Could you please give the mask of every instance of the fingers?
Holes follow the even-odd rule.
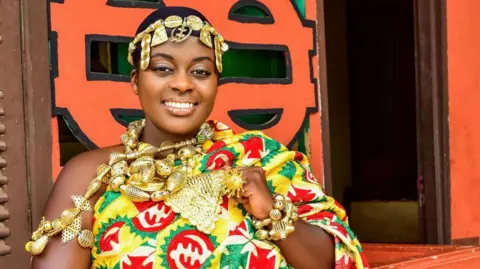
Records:
[[[264,174],[265,176],[264,170],[260,167],[241,167],[237,169],[242,173],[242,174],[245,181],[247,182],[253,179],[255,180],[259,180],[260,179],[264,180]]]
[[[249,201],[248,197],[236,196],[235,199],[237,203],[242,204],[247,204]]]

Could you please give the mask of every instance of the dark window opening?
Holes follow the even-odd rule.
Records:
[[[58,134],[60,150],[60,165],[63,166],[72,158],[77,155],[84,152],[89,150],[81,143],[78,140],[72,132],[68,124],[62,116],[57,116],[58,128]]]
[[[241,0],[234,4],[231,8],[228,15],[230,20],[246,23],[273,24],[274,23],[274,19],[270,11],[267,6],[260,2],[252,0]]]
[[[129,76],[133,68],[130,64],[127,59],[128,53],[128,43],[119,43],[104,41],[92,41],[90,44],[90,54],[91,72],[109,74],[121,75],[125,76]]]
[[[229,48],[231,49],[224,54],[223,61],[224,71],[221,73],[223,78],[231,77],[240,78],[238,77],[249,78],[287,78],[287,52],[278,50],[256,49],[241,49]]]

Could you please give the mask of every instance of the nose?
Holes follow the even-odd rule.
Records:
[[[169,88],[175,91],[182,93],[190,91],[192,91],[194,86],[189,75],[185,72],[177,72],[172,78],[170,82],[169,83]]]

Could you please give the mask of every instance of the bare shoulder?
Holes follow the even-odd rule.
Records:
[[[57,206],[60,203],[64,205],[69,202],[71,195],[83,195],[87,189],[89,184],[94,178],[96,174],[97,167],[102,164],[108,163],[110,153],[123,151],[123,147],[120,145],[113,146],[89,151],[78,155],[70,160],[63,168],[56,181],[48,202],[45,212],[47,216],[51,214],[55,215],[61,212],[63,209]],[[95,203],[99,196],[103,192],[103,188],[96,196],[92,197],[91,203]]]
[[[119,145],[90,151],[79,155],[70,160],[64,167],[56,181],[44,211],[44,215],[48,221],[59,217],[64,210],[73,207],[72,196],[84,196],[89,184],[96,175],[97,166],[108,162],[110,154],[114,152],[123,152],[123,147]],[[44,251],[41,256],[35,256],[32,263],[32,268],[40,269],[47,268],[85,268],[89,267],[90,261],[90,250],[79,246],[75,239],[63,244],[60,236],[55,236],[50,239],[47,247]],[[93,226],[93,212],[82,212],[82,229],[87,229],[91,230]],[[90,204],[94,205],[105,190],[104,186],[93,197],[89,199]]]

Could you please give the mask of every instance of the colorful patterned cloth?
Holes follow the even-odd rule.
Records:
[[[92,254],[92,268],[103,269],[218,268],[242,268],[246,269],[293,268],[287,262],[276,245],[256,238],[251,219],[247,217],[244,209],[233,199],[224,198],[219,218],[213,232],[207,235],[199,231],[162,202],[148,202],[136,203],[118,193],[108,189],[96,204],[93,229],[96,239]],[[226,125],[213,121],[216,131],[214,139],[203,144],[207,154],[196,167],[196,173],[202,173],[221,168],[228,164],[233,167],[244,166],[261,166],[266,172],[267,183],[272,193],[279,193],[289,197],[299,207],[299,216],[309,223],[320,227],[335,237],[336,268],[368,268],[368,264],[357,239],[348,226],[345,211],[338,203],[324,194],[321,187],[311,173],[307,158],[301,153],[289,151],[281,144],[259,132],[247,132],[236,136]]]

